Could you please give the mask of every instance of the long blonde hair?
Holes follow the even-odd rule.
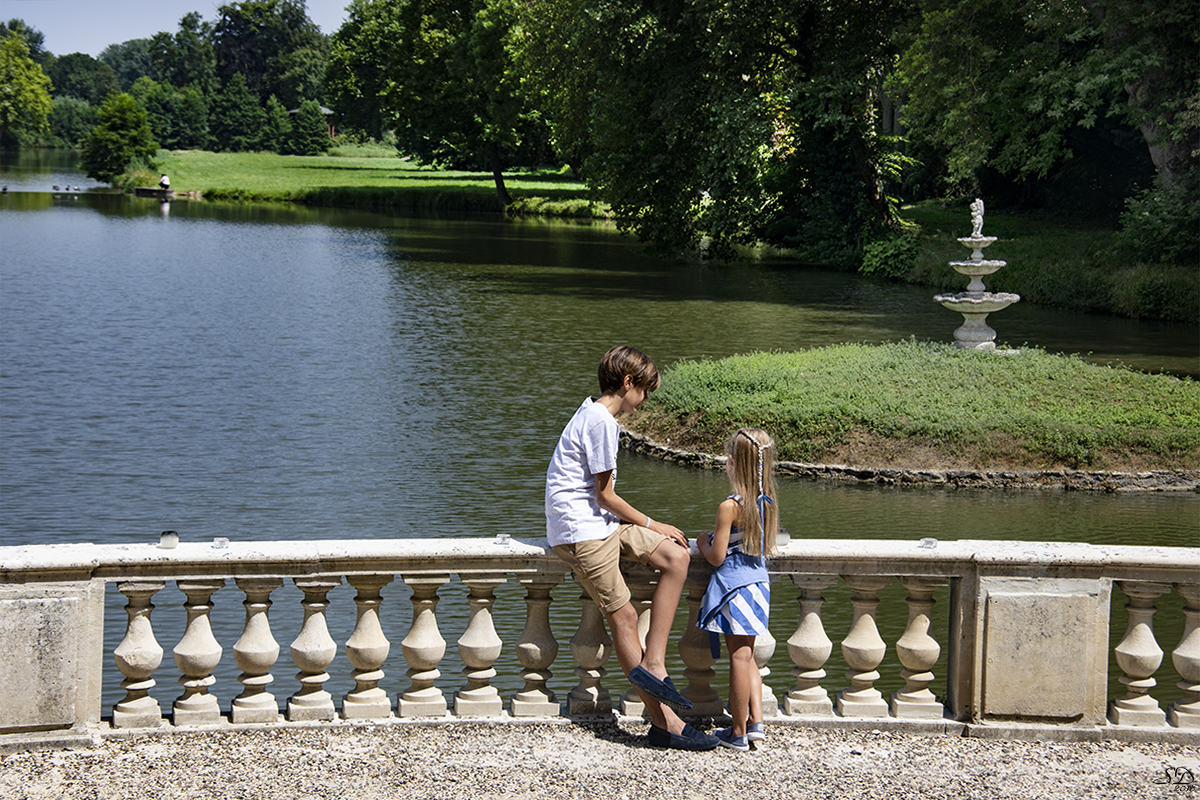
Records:
[[[755,428],[740,428],[727,442],[726,453],[730,466],[728,473],[734,490],[742,499],[739,526],[743,532],[742,551],[750,555],[757,556],[772,555],[775,549],[778,527],[778,511],[775,498],[773,450],[774,442],[765,431]]]

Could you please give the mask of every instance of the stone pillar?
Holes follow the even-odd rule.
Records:
[[[754,652],[755,663],[762,678],[762,704],[763,714],[766,718],[778,716],[779,704],[768,682],[771,671],[768,665],[775,652],[777,645],[777,641],[769,631],[756,637]]]
[[[824,602],[822,591],[837,582],[837,575],[791,575],[791,580],[800,590],[800,619],[796,630],[787,643],[789,656],[795,666],[791,672],[797,682],[784,699],[784,712],[789,715],[831,715],[833,705],[826,690],[820,686],[820,680],[826,676],[824,666],[832,652],[832,643],[826,634],[821,619],[821,609]]]
[[[1120,581],[1116,584],[1130,599],[1126,606],[1128,619],[1125,635],[1115,649],[1116,661],[1124,673],[1119,680],[1127,689],[1126,693],[1110,704],[1109,718],[1113,724],[1140,726],[1160,726],[1165,724],[1166,716],[1155,699],[1148,693],[1156,684],[1153,675],[1161,665],[1163,652],[1156,642],[1153,630],[1154,603],[1157,598],[1171,590],[1170,584],[1135,581]]]
[[[607,671],[603,666],[612,651],[613,643],[606,630],[602,613],[585,590],[580,596],[581,608],[581,619],[579,627],[569,644],[572,655],[579,666],[573,671],[580,681],[569,693],[567,705],[569,716],[608,714],[612,711],[611,695],[601,682]]]
[[[653,595],[657,587],[656,572],[645,567],[645,571],[630,569],[626,576],[632,597],[632,602],[638,614],[638,628],[639,640],[644,651],[649,628],[650,616]],[[622,696],[620,701],[621,713],[626,716],[639,717],[645,715],[645,707],[636,689],[631,686]]]
[[[271,603],[269,594],[283,584],[280,578],[247,577],[235,579],[236,584],[245,594],[246,618],[242,635],[233,647],[235,662],[242,672],[238,679],[243,685],[243,692],[232,701],[231,721],[235,723],[275,722],[280,717],[276,698],[265,689],[273,680],[271,670],[278,658],[280,649],[270,630],[268,613]]]
[[[700,606],[707,587],[709,570],[690,572],[687,581],[687,597],[688,617],[684,632],[676,646],[685,666],[684,675],[688,685],[680,691],[693,705],[688,715],[698,717],[720,717],[724,712],[724,703],[712,684],[716,676],[714,666],[716,662],[711,652],[709,633],[697,626]]]
[[[219,663],[224,650],[212,633],[209,615],[213,607],[210,597],[226,583],[223,579],[177,580],[177,588],[186,595],[185,607],[187,618],[185,633],[173,651],[175,662],[181,673],[179,681],[184,690],[182,695],[174,701],[172,719],[175,726],[221,722],[221,713],[217,698],[208,692],[215,681],[212,672]]]
[[[127,581],[118,584],[118,590],[129,599],[125,608],[128,618],[125,636],[114,652],[114,659],[119,670],[125,677],[120,685],[127,695],[113,707],[112,725],[117,728],[156,727],[161,724],[162,716],[158,701],[147,694],[156,684],[152,676],[161,663],[163,651],[154,636],[150,617],[154,606],[150,601],[154,594],[164,588],[165,583],[156,581]]]
[[[904,689],[892,695],[891,702],[892,715],[901,718],[926,718],[939,719],[944,716],[944,708],[928,688],[935,676],[931,671],[940,656],[940,646],[930,633],[930,612],[934,604],[932,596],[936,588],[948,584],[945,579],[935,578],[907,577],[901,579],[901,584],[910,592],[906,600],[909,610],[907,627],[896,645],[898,657],[905,668],[901,673],[906,682]]]
[[[889,709],[881,694],[873,685],[880,676],[876,669],[886,653],[886,644],[879,635],[874,616],[878,605],[877,593],[891,582],[891,577],[862,575],[849,575],[842,578],[854,592],[851,601],[854,609],[851,629],[840,645],[849,668],[845,674],[852,686],[839,695],[837,701],[838,714],[845,717],[887,717]]]
[[[1183,612],[1185,616],[1184,632],[1178,645],[1172,652],[1173,663],[1181,678],[1177,685],[1184,693],[1168,710],[1168,721],[1175,727],[1192,730],[1200,730],[1200,584],[1181,584],[1175,586],[1185,601]]]
[[[462,673],[467,682],[455,695],[455,713],[459,716],[500,716],[503,711],[503,703],[496,688],[490,685],[490,680],[497,674],[493,666],[502,651],[502,642],[495,630],[491,609],[495,602],[494,589],[506,581],[504,575],[492,575],[470,575],[461,579],[469,590],[469,622],[465,631],[458,641],[459,654],[465,666]]]
[[[301,630],[290,646],[291,656],[299,671],[296,676],[301,689],[288,700],[286,713],[288,721],[326,721],[336,719],[337,715],[331,694],[323,688],[330,676],[326,671],[336,656],[337,645],[328,632],[326,613],[329,603],[326,598],[328,592],[341,584],[341,577],[293,578],[294,584],[305,594],[302,603],[304,614]]]
[[[547,685],[553,674],[550,670],[558,651],[558,644],[550,627],[549,608],[552,601],[550,595],[552,590],[561,580],[561,576],[541,575],[533,577],[522,577],[518,581],[526,587],[527,620],[516,649],[518,659],[523,668],[521,676],[524,681],[524,688],[510,699],[510,710],[514,717],[557,716],[560,710],[555,694]]]
[[[351,674],[356,686],[343,697],[342,714],[345,719],[376,719],[391,716],[391,705],[386,693],[376,685],[385,675],[381,668],[390,650],[390,644],[383,632],[379,618],[379,609],[382,603],[381,589],[394,580],[392,575],[358,575],[347,578],[347,582],[357,590],[355,600],[357,611],[356,627],[345,644],[347,657],[354,669]]]
[[[446,643],[439,630],[436,618],[437,590],[451,580],[448,574],[406,577],[405,581],[412,590],[413,619],[409,632],[400,645],[409,668],[406,673],[411,682],[410,687],[397,698],[397,715],[401,717],[439,717],[447,715],[448,703],[442,692],[434,683],[441,674],[437,667],[445,653]]]

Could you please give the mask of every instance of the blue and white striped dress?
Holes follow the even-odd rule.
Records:
[[[715,569],[699,612],[699,627],[710,632],[752,636],[762,635],[768,632],[770,589],[765,557],[748,555],[740,549],[745,535],[738,526],[732,526],[725,561]],[[731,497],[741,503],[740,497],[735,495]]]

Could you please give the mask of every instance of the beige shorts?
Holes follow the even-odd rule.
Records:
[[[631,594],[620,572],[619,559],[634,560],[646,565],[653,552],[668,538],[641,526],[625,523],[606,539],[553,546],[553,550],[559,558],[570,566],[577,581],[585,588],[601,610],[607,614],[617,611],[630,601]]]

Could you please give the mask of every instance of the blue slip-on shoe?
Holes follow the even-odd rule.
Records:
[[[669,677],[660,680],[639,665],[629,672],[628,678],[631,684],[661,703],[666,705],[678,713],[686,712],[692,708],[692,703],[681,694],[677,690]]]
[[[719,743],[715,737],[697,730],[686,723],[681,734],[674,734],[665,729],[651,724],[648,734],[648,741],[651,746],[672,749],[691,751],[707,751],[715,749]]]
[[[732,728],[725,728],[714,731],[714,737],[720,745],[733,749],[741,751],[750,751],[750,746],[746,736],[737,736],[732,733]]]
[[[762,741],[766,739],[766,736],[763,722],[752,722],[747,724],[746,740],[751,741]]]

